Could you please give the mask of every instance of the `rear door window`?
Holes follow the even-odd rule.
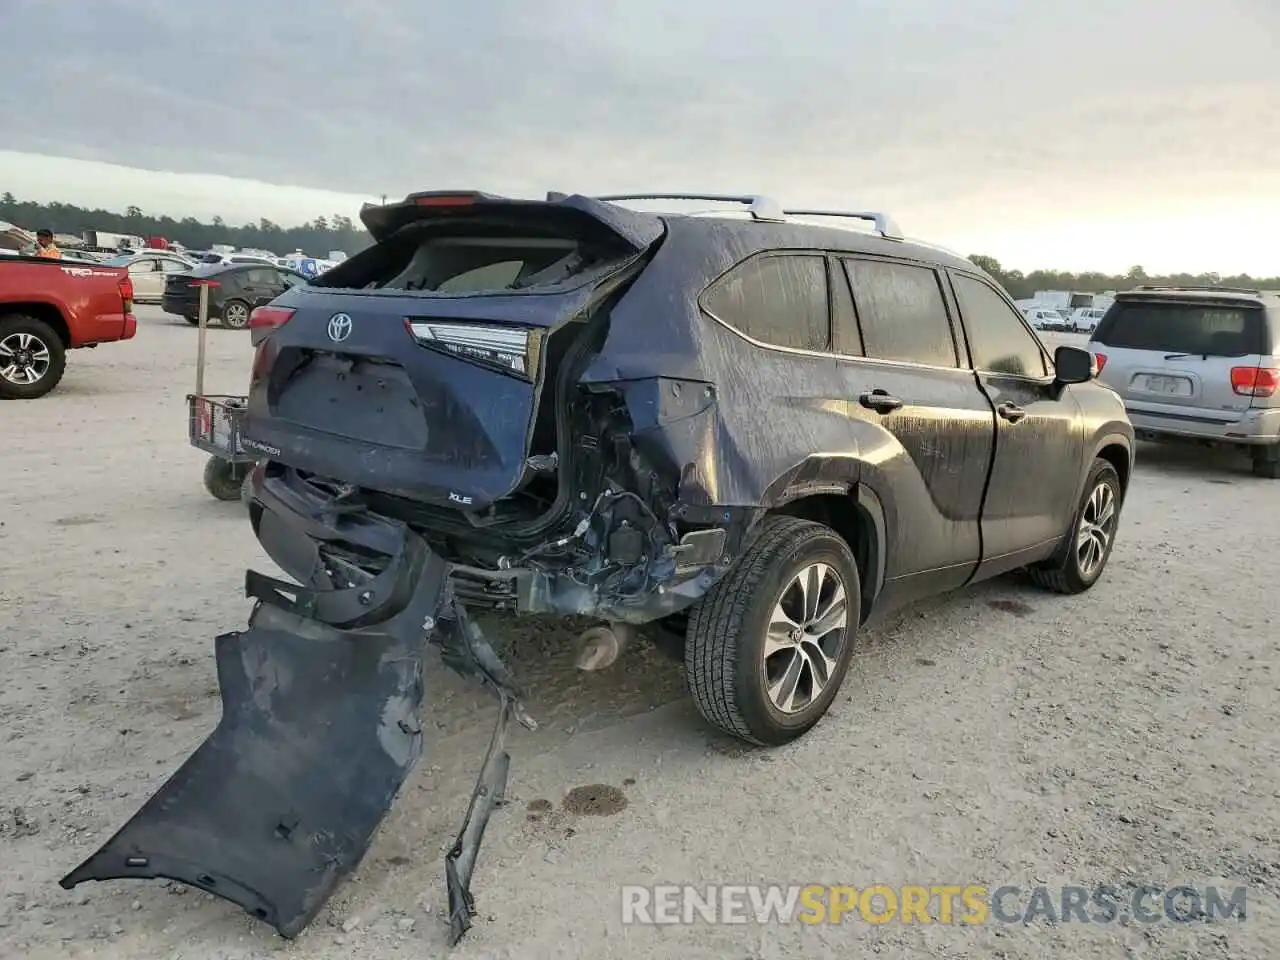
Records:
[[[829,281],[831,294],[832,338],[832,347],[835,352],[844,356],[864,356],[862,340],[856,309],[853,302],[847,273],[839,261],[833,258],[829,264]]]
[[[1155,299],[1117,301],[1100,322],[1094,336],[1094,341],[1114,348],[1144,350],[1174,354],[1233,357],[1267,353],[1264,314],[1260,307],[1221,303],[1203,303]]]
[[[714,284],[703,297],[702,305],[713,316],[751,338],[765,344],[790,348],[824,351],[830,348],[830,314],[828,302],[826,258],[819,255],[762,255],[744,262]]]
[[[954,284],[961,315],[968,338],[974,368],[979,371],[1042,379],[1047,373],[1045,359],[1038,340],[1026,327],[1014,309],[988,284],[966,276],[953,274]]]
[[[853,292],[866,356],[879,359],[946,367],[958,366],[956,349],[945,301],[936,271],[928,267],[886,261],[847,259],[844,264]]]

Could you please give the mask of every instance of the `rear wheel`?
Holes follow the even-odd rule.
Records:
[[[247,327],[250,313],[249,305],[243,301],[234,299],[226,302],[223,306],[221,312],[221,321],[224,326],[233,329],[243,329]]]
[[[65,370],[65,349],[60,338],[49,325],[38,319],[24,315],[11,315],[0,319],[0,399],[33,399],[41,397],[53,390],[61,380]]]
[[[857,566],[846,542],[827,526],[793,517],[767,517],[737,562],[692,611],[685,647],[686,677],[698,709],[709,722],[735,737],[759,745],[778,745],[796,739],[812,728],[827,711],[847,672],[853,650],[853,638],[860,621],[860,588]]]
[[[215,498],[222,501],[233,501],[242,499],[242,488],[249,469],[249,464],[236,464],[216,456],[211,456],[205,466],[203,480],[207,491]]]
[[[1253,454],[1253,472],[1255,476],[1272,479],[1280,479],[1280,445],[1258,448]]]
[[[1119,477],[1114,467],[1106,460],[1097,458],[1092,465],[1069,537],[1065,554],[1060,560],[1029,569],[1032,580],[1044,588],[1063,594],[1077,594],[1089,589],[1100,578],[1113,549],[1123,495]]]

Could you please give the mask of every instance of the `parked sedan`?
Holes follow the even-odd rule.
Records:
[[[62,259],[95,264],[104,262],[108,257],[90,251],[73,248],[67,248],[61,250]]]
[[[166,312],[181,316],[194,325],[199,323],[199,288],[202,283],[209,285],[209,318],[229,328],[240,329],[247,327],[249,316],[253,309],[270,301],[288,289],[308,281],[305,277],[292,271],[260,263],[203,264],[184,274],[168,277],[161,302],[162,307]]]
[[[160,302],[164,293],[167,278],[186,273],[196,267],[193,262],[169,251],[149,250],[122,254],[104,262],[109,266],[126,267],[134,287],[134,298],[136,302]]]

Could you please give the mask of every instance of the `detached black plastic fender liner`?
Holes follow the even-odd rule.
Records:
[[[369,584],[342,590],[313,591],[248,572],[246,590],[260,599],[246,630],[218,636],[214,644],[223,711],[217,729],[118,833],[59,883],[67,890],[86,880],[164,877],[192,885],[238,904],[291,939],[309,924],[341,882],[359,863],[423,748],[418,713],[423,695],[422,674],[426,635],[448,599],[447,564],[405,528],[401,556]],[[336,626],[316,617],[341,620]]]

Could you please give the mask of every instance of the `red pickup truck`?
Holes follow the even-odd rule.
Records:
[[[63,377],[67,350],[134,338],[137,324],[133,311],[133,286],[126,269],[57,259],[0,256],[0,399],[34,399],[50,392]]]

